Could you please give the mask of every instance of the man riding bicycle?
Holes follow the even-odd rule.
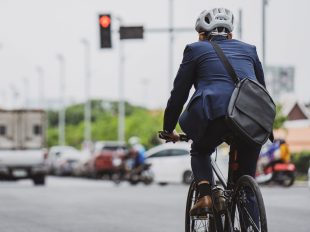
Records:
[[[232,38],[234,16],[230,10],[223,8],[215,8],[211,10],[202,12],[197,19],[195,28],[199,35],[199,41],[188,45],[185,48],[182,61],[175,79],[173,88],[165,110],[164,119],[164,123],[162,136],[174,142],[179,140],[179,134],[174,130],[178,121],[182,129],[188,136],[193,141],[191,149],[191,165],[195,180],[198,184],[199,199],[190,211],[190,215],[199,215],[211,212],[212,204],[211,194],[212,172],[210,156],[223,141],[232,135],[232,130],[225,124],[225,118],[230,98],[234,89],[235,85],[209,41],[213,41],[218,44],[228,58],[237,74],[241,79],[246,78],[257,80],[261,85],[265,86],[263,69],[258,57],[255,46],[247,44]],[[234,145],[238,153],[237,162],[237,166],[234,177],[235,181],[243,175],[255,176],[256,165],[261,146],[246,143],[241,138],[234,138]],[[179,118],[192,86],[194,86],[195,91],[181,117]]]

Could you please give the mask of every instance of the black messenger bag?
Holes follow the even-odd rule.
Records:
[[[263,145],[269,138],[273,141],[273,134],[272,132],[274,119],[276,114],[275,105],[270,95],[264,87],[256,81],[246,78],[240,80],[237,76],[232,66],[223,52],[219,45],[212,41],[210,42],[221,60],[225,68],[235,83],[235,88],[230,99],[226,116],[228,124],[233,131],[237,136],[251,144]]]

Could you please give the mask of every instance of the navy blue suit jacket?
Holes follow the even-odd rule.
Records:
[[[208,41],[200,41],[187,45],[184,51],[183,59],[174,82],[173,90],[171,91],[171,95],[168,101],[164,116],[164,130],[171,132],[174,130],[178,120],[183,131],[194,141],[200,138],[205,131],[209,121],[225,115],[227,110],[229,101],[234,88],[234,84],[231,78],[227,72],[212,46]],[[228,58],[239,78],[248,78],[256,80],[265,87],[263,70],[256,51],[256,47],[234,39],[229,40],[221,36],[217,36],[212,40],[217,42]],[[186,108],[180,117],[183,107],[188,98],[189,93],[192,86],[195,86],[195,91]]]

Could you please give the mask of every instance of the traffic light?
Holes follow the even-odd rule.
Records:
[[[99,15],[99,19],[100,35],[100,48],[112,48],[111,33],[111,15],[109,14],[101,14],[103,15]]]

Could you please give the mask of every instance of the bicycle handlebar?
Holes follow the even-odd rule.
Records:
[[[180,141],[183,141],[188,142],[190,140],[186,134],[179,134],[180,138]]]
[[[174,142],[171,138],[170,136],[169,138],[169,134],[164,131],[160,131],[158,132],[159,134],[159,138],[164,139],[162,140],[166,140],[166,142]],[[177,141],[181,141],[188,142],[190,140],[187,136],[186,134],[179,134],[179,140]]]

